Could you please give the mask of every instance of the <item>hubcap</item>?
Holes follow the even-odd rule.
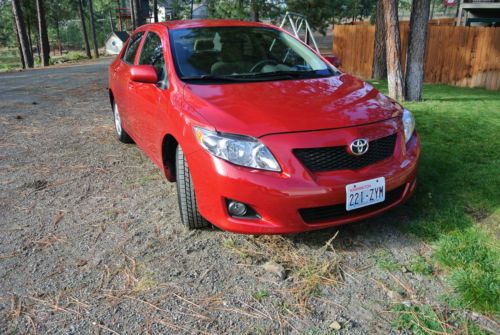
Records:
[[[119,113],[117,105],[115,103],[114,108],[114,112],[115,126],[117,134],[120,136],[122,132],[121,122]]]

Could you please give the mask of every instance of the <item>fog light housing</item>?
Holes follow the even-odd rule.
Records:
[[[261,219],[261,217],[250,205],[231,199],[225,198],[225,202],[228,213],[231,217],[242,219]]]
[[[235,216],[244,216],[246,215],[248,210],[246,205],[243,203],[236,201],[230,201],[228,205],[228,211],[230,215]]]

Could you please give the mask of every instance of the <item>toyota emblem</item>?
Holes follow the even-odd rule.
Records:
[[[360,138],[362,139],[357,139],[353,141],[350,145],[350,152],[354,155],[359,156],[364,154],[368,151],[369,145],[369,141],[366,139]]]

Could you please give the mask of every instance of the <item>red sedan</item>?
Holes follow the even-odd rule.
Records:
[[[198,228],[213,224],[225,230],[242,233],[292,233],[324,228],[368,218],[403,203],[414,192],[420,147],[413,116],[410,112],[363,81],[340,71],[306,45],[282,29],[261,23],[221,20],[196,20],[147,24],[137,29],[131,36],[119,56],[109,67],[109,93],[118,139],[126,143],[135,142],[162,170],[169,181],[176,182],[182,222],[189,228]]]

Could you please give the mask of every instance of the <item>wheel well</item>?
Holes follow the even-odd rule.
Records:
[[[111,107],[113,107],[114,101],[114,97],[113,93],[111,89],[108,89],[108,92],[110,101]]]
[[[167,179],[172,182],[176,181],[175,162],[176,150],[178,143],[176,139],[172,135],[168,134],[164,136],[162,144],[162,156],[164,171]]]

